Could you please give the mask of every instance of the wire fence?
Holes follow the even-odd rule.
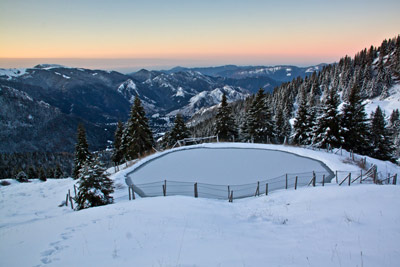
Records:
[[[247,198],[252,196],[267,195],[269,192],[282,189],[296,189],[299,187],[323,185],[332,181],[336,184],[341,185],[350,185],[356,183],[394,184],[397,184],[397,174],[381,179],[378,178],[377,167],[374,165],[366,171],[337,171],[334,173],[328,171],[285,174],[280,176],[251,183],[238,185],[220,185],[204,183],[172,181],[166,180],[155,182],[139,184],[134,184],[129,176],[125,178],[129,189],[129,200],[134,199],[136,193],[141,197],[171,196],[178,195],[217,199],[227,199],[231,202],[235,199]]]
[[[258,195],[267,194],[272,191],[280,189],[296,188],[313,184],[323,184],[331,181],[331,179],[335,177],[333,173],[326,171],[319,172],[310,172],[291,174],[287,174],[272,178],[246,184],[234,185],[221,185],[204,183],[172,181],[166,180],[155,182],[139,184],[134,184],[129,176],[125,179],[131,191],[129,193],[133,196],[135,192],[141,197],[170,196],[177,195],[219,199],[239,199]]]

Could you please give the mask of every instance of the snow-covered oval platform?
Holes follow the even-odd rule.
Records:
[[[140,194],[141,185],[152,186],[162,194],[160,183],[166,180],[175,187],[174,194],[193,194],[192,188],[194,183],[225,186],[230,185],[251,185],[253,189],[258,181],[271,181],[270,190],[277,189],[285,187],[285,174],[289,174],[289,183],[294,184],[295,176],[299,176],[299,186],[307,183],[310,179],[313,171],[320,174],[320,182],[324,174],[327,182],[333,176],[333,172],[321,161],[287,152],[269,149],[238,147],[228,147],[197,146],[187,147],[160,154],[134,168],[127,176],[127,183],[132,183],[138,187],[136,191]],[[184,183],[188,183],[187,188],[184,188]],[[303,177],[300,175],[307,174]],[[173,189],[170,185],[169,189]],[[179,185],[183,187],[178,188]]]

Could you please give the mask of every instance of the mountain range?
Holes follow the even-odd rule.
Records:
[[[115,125],[118,120],[124,121],[128,118],[130,107],[136,95],[140,98],[150,120],[150,124],[156,134],[168,130],[177,112],[188,118],[200,110],[219,103],[224,92],[227,96],[229,102],[245,98],[262,87],[267,91],[271,91],[277,86],[298,76],[303,77],[320,69],[322,65],[303,68],[292,66],[277,66],[273,67],[257,66],[240,67],[231,65],[218,67],[200,68],[185,68],[179,67],[165,71],[150,71],[143,69],[134,73],[124,74],[113,71],[82,69],[50,64],[41,64],[32,68],[20,69],[0,69],[0,128],[0,152],[47,151],[73,151],[77,124],[82,122],[86,127],[89,144],[93,150],[103,149],[113,138]]]

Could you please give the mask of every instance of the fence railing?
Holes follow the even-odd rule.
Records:
[[[269,192],[281,189],[296,189],[300,187],[322,185],[323,187],[327,181],[328,183],[335,178],[336,182],[339,186],[344,184],[349,186],[355,183],[395,184],[397,184],[397,173],[382,180],[377,178],[377,168],[374,164],[371,168],[366,171],[336,171],[334,175],[330,172],[326,171],[318,172],[309,172],[293,174],[285,174],[280,176],[251,183],[238,185],[220,185],[204,183],[172,181],[166,180],[155,182],[139,184],[134,184],[128,176],[126,179],[129,191],[129,200],[135,199],[135,193],[142,197],[171,196],[178,195],[218,199],[228,199],[230,203],[235,199],[239,199],[249,197],[263,195],[268,195]]]
[[[199,197],[219,199],[237,199],[260,195],[267,194],[272,191],[280,189],[298,188],[299,187],[318,184],[324,184],[329,181],[335,176],[326,170],[321,172],[311,172],[292,174],[285,174],[280,176],[251,183],[238,185],[221,185],[193,182],[185,182],[165,180],[156,182],[138,184],[134,184],[129,177],[126,178],[126,182],[129,187],[130,200],[133,198],[135,193],[142,197],[169,196],[178,195]]]

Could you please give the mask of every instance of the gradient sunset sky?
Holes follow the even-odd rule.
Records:
[[[125,70],[133,70],[142,68],[159,69],[177,66],[206,66],[232,64],[243,65],[266,65],[289,64],[301,66],[338,61],[344,55],[353,55],[360,50],[371,45],[379,45],[383,39],[397,36],[400,32],[400,0],[301,0],[282,0],[278,1],[266,0],[203,0],[199,1],[181,0],[152,0],[148,1],[118,0],[0,0],[0,68],[27,67],[42,63],[55,63],[79,67]]]

